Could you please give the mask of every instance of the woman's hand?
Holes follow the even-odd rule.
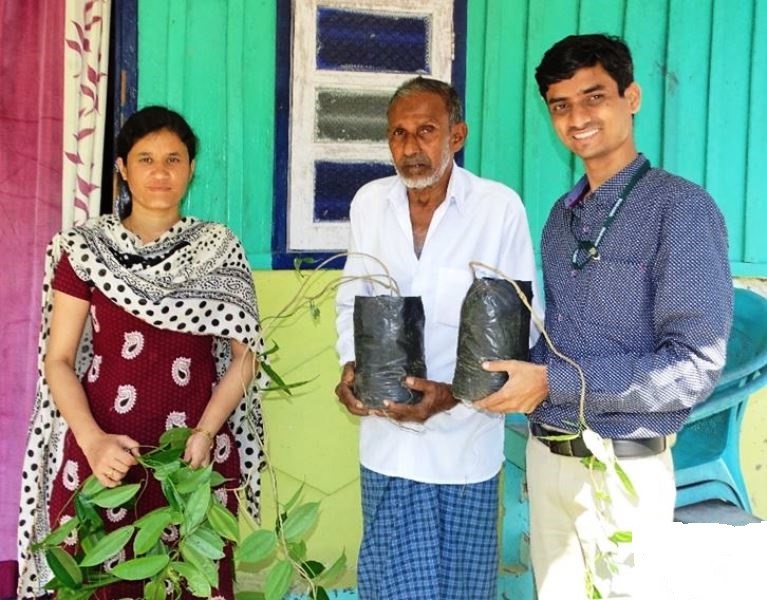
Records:
[[[110,434],[101,431],[92,435],[82,442],[78,442],[94,474],[102,485],[109,488],[117,487],[126,475],[131,467],[137,464],[136,458],[139,454],[139,444],[131,436]]]
[[[210,453],[214,444],[214,437],[206,431],[200,430],[196,430],[188,437],[186,445],[183,460],[188,463],[190,467],[195,469],[200,467],[204,467],[210,464]]]

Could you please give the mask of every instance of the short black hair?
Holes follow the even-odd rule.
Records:
[[[445,82],[435,79],[418,76],[403,83],[394,93],[389,102],[387,110],[387,116],[395,102],[401,98],[417,93],[431,93],[440,96],[444,101],[448,114],[450,124],[453,125],[463,122],[463,112],[461,99],[453,86]]]
[[[553,84],[571,78],[578,69],[601,65],[616,82],[619,93],[622,97],[626,89],[634,80],[632,56],[627,45],[620,37],[601,34],[587,34],[583,35],[571,35],[559,41],[546,51],[535,72],[535,76],[541,96],[545,99],[549,87]]]
[[[123,125],[116,139],[116,156],[126,162],[129,153],[133,146],[142,138],[151,133],[166,130],[176,134],[185,145],[188,151],[190,162],[195,158],[197,147],[197,138],[189,124],[179,113],[162,106],[147,106],[132,114]]]

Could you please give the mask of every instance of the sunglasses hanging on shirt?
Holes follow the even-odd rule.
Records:
[[[598,247],[602,240],[606,232],[616,218],[618,213],[624,202],[638,182],[650,169],[650,165],[649,160],[645,160],[628,183],[623,189],[606,217],[598,234],[594,241],[581,239],[576,235],[573,226],[574,216],[574,212],[570,210],[570,231],[577,244],[571,259],[572,265],[575,269],[580,270],[586,266],[592,260],[596,261],[600,260],[601,256]]]

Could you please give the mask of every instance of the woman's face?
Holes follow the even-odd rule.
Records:
[[[162,214],[170,211],[178,213],[181,201],[185,194],[194,170],[194,160],[190,161],[187,147],[176,134],[166,129],[145,135],[138,140],[129,151],[126,163],[119,157],[117,162],[121,175],[129,187],[132,199],[132,210],[144,211],[156,214]]]

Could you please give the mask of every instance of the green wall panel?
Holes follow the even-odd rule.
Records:
[[[583,168],[557,141],[534,82],[534,71],[545,50],[556,41],[572,33],[604,33],[622,35],[633,50],[636,78],[643,91],[642,108],[636,119],[637,147],[656,164],[706,187],[719,204],[727,222],[730,239],[730,258],[736,275],[767,275],[767,240],[760,230],[767,221],[767,203],[756,179],[767,152],[767,119],[764,108],[767,95],[767,2],[761,0],[730,2],[723,0],[538,0],[481,0],[468,2],[467,118],[474,135],[468,138],[466,165],[485,176],[502,181],[519,191],[527,208],[533,239],[537,243],[552,203],[579,178]]]
[[[753,26],[751,31],[752,49],[750,65],[749,116],[746,181],[744,249],[743,260],[749,263],[767,264],[767,244],[765,240],[764,229],[767,222],[767,195],[764,191],[764,165],[767,154],[767,75],[767,1],[761,0],[754,4]]]
[[[274,150],[275,8],[272,0],[142,0],[139,4],[139,105],[163,104],[183,113],[201,140],[195,177],[184,207],[185,213],[227,224],[241,237],[254,268],[269,268],[271,264],[271,246]]]

